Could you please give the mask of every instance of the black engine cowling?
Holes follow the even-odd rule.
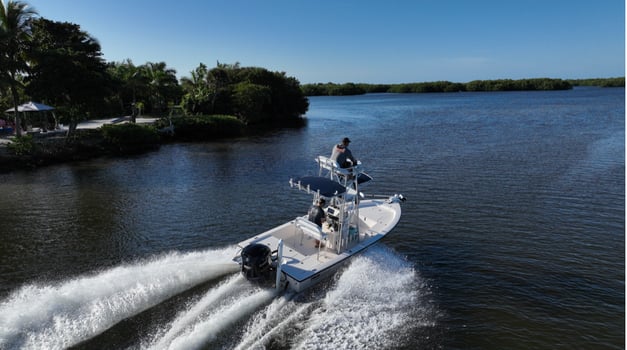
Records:
[[[242,273],[248,280],[256,282],[264,282],[269,280],[273,277],[272,275],[274,268],[272,263],[273,261],[272,251],[268,246],[260,244],[250,244],[243,249],[241,253],[242,265]]]

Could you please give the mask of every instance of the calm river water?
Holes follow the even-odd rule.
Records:
[[[0,348],[155,349],[244,349],[255,348],[288,349],[624,349],[625,327],[625,89],[577,88],[571,91],[487,93],[398,94],[311,98],[307,128],[224,142],[164,145],[159,151],[127,159],[104,159],[0,175]],[[400,224],[387,238],[357,258],[327,284],[303,294],[275,299],[245,282],[224,263],[234,255],[234,243],[306,212],[310,199],[288,188],[289,178],[315,173],[314,156],[330,153],[332,145],[345,136],[351,137],[353,153],[362,160],[374,180],[362,188],[367,193],[385,194],[402,193],[407,197]]]

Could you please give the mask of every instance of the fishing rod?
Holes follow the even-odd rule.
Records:
[[[388,199],[396,198],[402,202],[406,201],[407,198],[404,195],[400,194],[395,194],[391,196],[389,195],[368,194],[365,194],[361,192],[359,192],[359,196],[362,198],[390,198]]]

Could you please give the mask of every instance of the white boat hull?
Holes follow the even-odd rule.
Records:
[[[341,236],[337,233],[331,232],[323,237],[324,247],[316,248],[317,238],[323,238],[314,234],[309,234],[298,225],[304,218],[297,218],[239,243],[239,248],[243,249],[252,244],[259,244],[267,246],[271,251],[279,250],[279,242],[283,243],[281,264],[280,289],[285,289],[296,292],[301,292],[326,279],[332,275],[350,258],[377,242],[390,232],[400,220],[401,212],[399,201],[393,199],[399,197],[391,197],[387,199],[376,199],[364,200],[359,203],[357,223],[348,235]]]

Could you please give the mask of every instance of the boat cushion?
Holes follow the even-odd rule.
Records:
[[[330,158],[323,156],[319,156],[315,159],[321,167],[330,171],[343,175],[348,175],[350,174],[350,170],[345,168],[341,168],[338,163],[338,162],[333,160]]]
[[[296,227],[301,230],[303,234],[307,235],[320,241],[327,239],[327,234],[323,232],[321,228],[314,223],[302,217],[297,217],[295,221]]]

